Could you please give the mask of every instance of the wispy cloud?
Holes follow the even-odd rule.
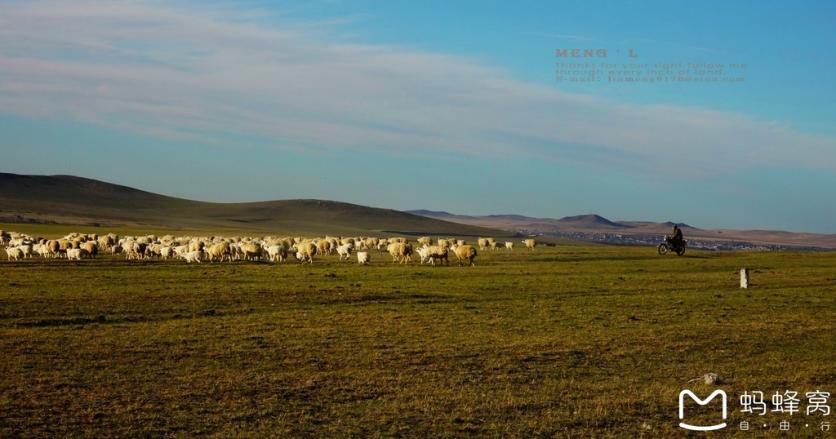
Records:
[[[528,155],[550,159],[604,164],[644,172],[653,166],[701,174],[747,166],[795,166],[836,169],[836,140],[802,133],[778,123],[756,120],[741,114],[666,105],[635,105],[564,92],[556,88],[517,81],[504,70],[461,57],[389,46],[348,43],[327,30],[332,24],[289,23],[254,12],[235,12],[227,8],[189,8],[151,1],[94,1],[73,2],[63,1],[7,1],[0,4],[0,110],[31,115],[64,115],[125,130],[209,143],[238,134],[261,136],[285,148],[374,150],[384,154]]]

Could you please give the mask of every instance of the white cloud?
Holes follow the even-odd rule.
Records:
[[[159,2],[83,1],[13,1],[0,3],[0,110],[31,115],[65,115],[130,131],[210,143],[235,134],[258,135],[290,148],[355,148],[393,154],[442,152],[471,155],[512,156],[522,154],[558,160],[601,163],[640,171],[676,163],[691,174],[733,169],[743,163],[755,166],[787,165],[832,169],[836,164],[836,140],[804,134],[776,123],[755,120],[741,114],[673,106],[628,104],[564,92],[556,88],[517,81],[500,69],[460,57],[387,46],[347,43],[309,24],[277,24],[258,13],[233,13],[228,9],[183,8]]]

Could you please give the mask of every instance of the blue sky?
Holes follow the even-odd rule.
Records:
[[[178,196],[219,202],[314,197],[401,209],[424,208],[473,214],[512,213],[552,217],[593,212],[615,219],[676,220],[702,227],[766,228],[836,233],[836,111],[832,52],[836,6],[833,2],[698,2],[673,6],[670,2],[292,1],[186,2],[88,0],[84,1],[11,1],[0,4],[0,171],[39,174],[76,174]],[[555,80],[555,48],[604,48],[611,63],[630,62],[624,53],[633,48],[642,63],[746,63],[744,83],[684,84],[572,84]]]

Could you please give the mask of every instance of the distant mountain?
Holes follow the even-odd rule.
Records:
[[[220,232],[227,230],[295,234],[349,234],[372,233],[424,234],[470,236],[481,235],[502,235],[503,232],[465,224],[440,220],[394,210],[369,207],[334,201],[307,199],[236,203],[214,203],[189,200],[157,194],[129,187],[96,180],[66,175],[36,176],[0,173],[0,222],[32,222],[89,225],[117,226],[121,225],[179,229],[204,230]]]
[[[486,218],[501,220],[515,220],[519,221],[530,220],[534,220],[538,219],[521,215],[505,214],[498,215],[487,215]]]
[[[530,220],[536,220],[536,218],[529,217],[521,215],[509,214],[497,214],[482,216],[475,216],[454,214],[444,211],[436,211],[424,209],[418,209],[416,210],[408,210],[404,212],[416,215],[427,217],[440,219],[445,218],[452,218],[478,220],[483,219],[502,221],[500,220],[511,220],[515,221]]]
[[[519,215],[488,215],[482,216],[460,215],[444,212],[444,220],[490,228],[496,228],[523,234],[567,236],[577,239],[599,240],[602,235],[621,237],[644,237],[646,241],[652,241],[670,233],[674,224],[679,225],[687,239],[693,238],[709,242],[745,242],[757,245],[774,245],[825,248],[836,248],[836,234],[819,234],[756,230],[708,230],[697,228],[682,222],[613,221],[596,214],[569,216],[558,219],[548,218],[536,218]],[[423,210],[414,210],[425,216],[436,218],[435,212]]]
[[[624,228],[628,226],[611,221],[597,214],[587,214],[585,215],[569,216],[561,218],[558,222],[565,224],[571,224],[588,227],[601,227]]]
[[[506,229],[520,229],[535,230],[539,232],[545,232],[559,230],[618,228],[627,228],[628,226],[611,221],[597,214],[590,214],[564,217],[559,219],[545,218],[539,218],[513,214],[499,214],[479,216],[461,215],[444,212],[425,210],[412,210],[408,212],[424,216],[469,224],[477,224],[481,226]]]
[[[454,215],[448,212],[444,211],[435,211],[423,209],[418,210],[411,210],[404,212],[425,217],[440,218],[449,217],[453,217]]]

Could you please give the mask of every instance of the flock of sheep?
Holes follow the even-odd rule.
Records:
[[[187,236],[177,237],[169,235],[159,237],[154,235],[120,237],[114,234],[103,235],[72,233],[60,239],[50,239],[38,238],[19,233],[0,231],[0,246],[4,247],[8,260],[18,260],[35,257],[81,260],[105,253],[124,256],[127,260],[142,260],[156,258],[164,260],[178,258],[190,263],[236,261],[267,261],[281,263],[287,261],[290,254],[298,262],[312,264],[315,256],[338,255],[340,260],[350,260],[354,254],[358,264],[365,265],[371,262],[371,251],[388,252],[394,263],[407,264],[417,255],[421,264],[449,264],[449,254],[453,254],[459,264],[475,265],[477,250],[513,249],[514,242],[499,243],[493,238],[478,238],[476,246],[468,244],[465,240],[423,237],[417,238],[414,246],[407,238],[399,237],[382,238],[372,237],[323,237],[310,239],[298,237],[201,237]],[[529,249],[534,249],[538,243],[533,239],[526,239],[521,242]]]

